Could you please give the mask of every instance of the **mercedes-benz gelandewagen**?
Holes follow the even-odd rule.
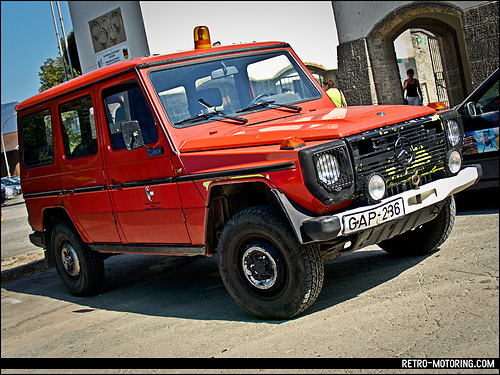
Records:
[[[103,67],[34,96],[17,105],[22,162],[21,181],[34,243],[44,248],[47,265],[54,265],[67,290],[78,296],[96,293],[104,283],[104,259],[112,253],[138,253],[201,256],[217,255],[221,278],[234,300],[249,313],[264,319],[286,319],[300,314],[316,300],[322,287],[324,274],[323,261],[374,244],[396,256],[422,255],[436,250],[450,234],[455,218],[454,194],[475,183],[482,171],[476,166],[461,168],[463,135],[461,116],[454,110],[438,112],[428,107],[395,105],[336,107],[288,44],[279,41],[199,48],[190,51],[134,59]]]

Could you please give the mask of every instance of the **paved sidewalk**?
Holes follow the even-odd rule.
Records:
[[[1,265],[2,283],[35,272],[45,269],[43,249],[37,247],[29,242],[29,235],[32,231],[27,218],[28,216],[22,195],[15,198],[10,199],[2,205],[1,210],[4,219],[1,223]]]

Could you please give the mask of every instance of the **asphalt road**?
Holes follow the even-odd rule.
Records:
[[[6,203],[2,204],[1,210],[4,217],[5,221],[1,223],[1,255],[2,259],[8,258],[16,256],[21,256],[30,253],[42,252],[41,249],[32,244],[29,240],[28,236],[32,231],[27,219],[27,211],[22,195],[17,197],[9,199]]]
[[[286,321],[264,321],[253,318],[240,309],[226,292],[217,269],[215,258],[181,258],[164,256],[122,255],[111,257],[106,262],[106,282],[100,295],[84,298],[74,297],[65,290],[54,268],[1,284],[1,358],[157,358],[164,357],[187,358],[261,358],[499,358],[499,257],[498,202],[496,193],[465,196],[458,201],[459,210],[451,236],[436,254],[397,260],[374,246],[341,257],[325,264],[325,282],[319,298],[307,311],[295,319]],[[159,368],[139,371],[143,373],[169,372],[169,363],[154,362]],[[2,366],[2,373],[37,373],[28,363],[25,371]],[[498,370],[467,370],[461,373],[498,373]],[[82,373],[76,367],[68,367],[63,373]],[[57,373],[45,362],[43,373]],[[337,373],[360,373],[354,370],[338,370]],[[377,370],[377,373],[394,373],[394,370]],[[135,373],[129,367],[121,373]],[[296,368],[292,373],[307,372]],[[196,369],[187,372],[204,372]]]

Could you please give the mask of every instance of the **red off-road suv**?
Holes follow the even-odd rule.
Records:
[[[22,187],[32,229],[31,242],[44,248],[47,264],[53,264],[69,292],[81,296],[96,293],[104,282],[104,258],[115,253],[147,253],[192,256],[217,256],[222,280],[234,300],[249,313],[264,319],[287,319],[301,313],[317,299],[323,284],[323,261],[374,244],[396,256],[422,255],[434,251],[448,238],[455,219],[454,194],[475,183],[481,173],[479,166],[462,169],[463,120],[455,110],[439,112],[427,107],[383,105],[336,108],[288,44],[280,42],[255,43],[213,47],[207,41],[200,49],[172,54],[134,59],[98,69],[32,97],[17,106],[20,132]]]

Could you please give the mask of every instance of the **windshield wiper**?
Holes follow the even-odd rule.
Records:
[[[244,118],[240,118],[236,117],[228,116],[219,112],[208,112],[210,113],[206,113],[198,114],[192,117],[174,123],[174,125],[179,125],[188,122],[205,119],[216,116],[221,118],[224,119],[229,119],[237,121],[241,123],[246,123],[248,120]]]
[[[291,109],[297,112],[297,113],[301,111],[302,109],[301,107],[284,104],[275,103],[275,101],[263,101],[254,104],[248,107],[236,111],[236,113],[244,112],[253,109],[261,107],[266,107],[273,106],[273,108],[275,108],[279,109],[283,107],[286,108]]]
[[[174,125],[178,125],[184,123],[193,121],[201,119],[205,119],[209,118],[213,116],[219,116],[215,113],[201,113],[203,114],[198,114],[194,116],[174,123]]]
[[[239,117],[235,117],[224,114],[224,113],[217,110],[216,107],[209,104],[202,99],[200,99],[197,101],[211,111],[211,112],[208,113],[213,113],[218,115],[224,118],[234,120],[239,122],[244,123],[248,122],[248,120],[244,118]]]
[[[219,111],[214,107],[203,101],[203,99],[199,99],[200,104],[204,105],[206,107],[211,110],[211,112],[198,114],[192,117],[174,123],[174,125],[178,125],[184,123],[198,120],[203,119],[207,119],[211,117],[217,116],[222,118],[227,119],[233,120],[244,124],[244,123],[248,122],[248,120],[244,118],[239,117],[235,117],[227,115]]]

